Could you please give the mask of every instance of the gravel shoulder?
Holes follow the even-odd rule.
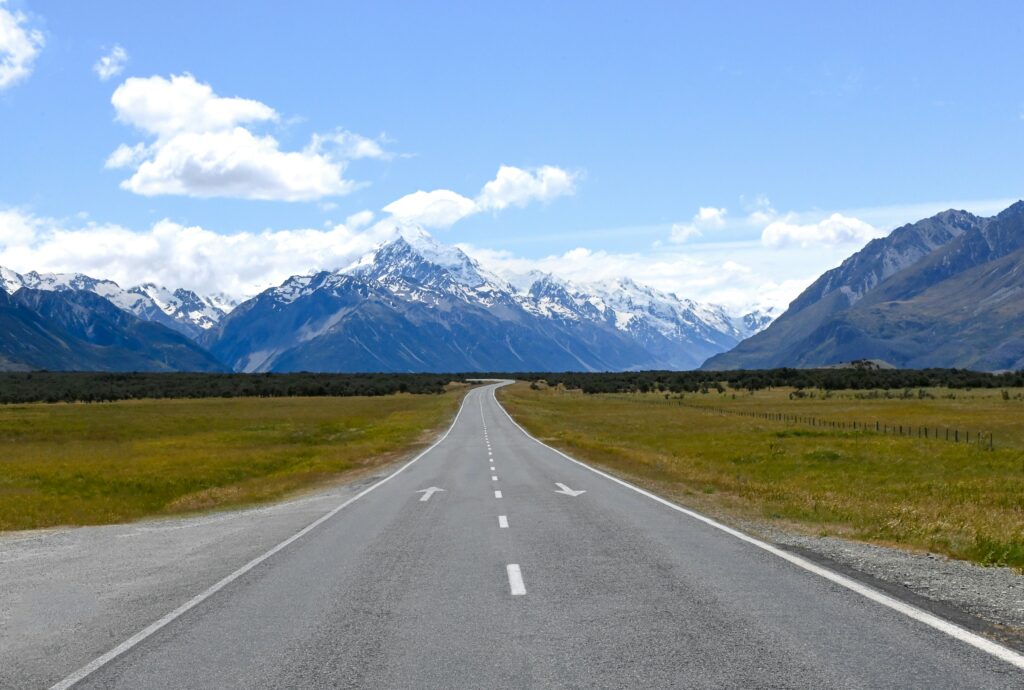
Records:
[[[252,559],[260,555],[393,470],[398,463],[378,468],[372,475],[280,503],[257,508],[219,512],[183,518],[151,520],[129,524],[26,531],[0,534],[0,687],[44,687],[99,656]]]
[[[776,544],[860,579],[901,598],[996,639],[1024,652],[1024,576],[1011,568],[1001,567],[985,567],[931,553],[919,553],[832,537],[816,537],[783,532],[777,529],[769,529],[769,535]]]

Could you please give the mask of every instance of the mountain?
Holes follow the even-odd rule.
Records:
[[[825,273],[790,305],[788,310],[764,330],[705,363],[703,369],[765,368],[783,366],[819,366],[860,359],[880,359],[901,367],[951,367],[995,370],[1024,368],[1024,202],[1018,202],[993,218],[980,218],[964,211],[951,210],[893,231],[888,237],[874,240],[830,272]]]
[[[764,307],[745,314],[735,320],[735,327],[742,333],[744,338],[748,338],[766,329],[779,315],[779,310],[774,307]]]
[[[47,291],[88,291],[103,297],[118,307],[144,320],[161,324],[195,339],[203,332],[215,326],[236,303],[224,297],[202,297],[189,290],[179,289],[173,291],[148,283],[125,290],[113,281],[97,279],[78,273],[38,273],[34,271],[22,275],[0,266],[0,289],[10,294],[22,287]]]
[[[458,248],[441,245],[425,232],[406,230],[343,270],[295,277],[239,306],[200,339],[220,359],[239,371],[323,370],[328,371],[611,370],[696,367],[707,356],[732,346],[743,335],[722,310],[686,301],[625,281],[583,289],[549,275],[535,274],[515,284],[487,270]]]
[[[13,370],[49,369],[54,370],[152,371],[223,371],[224,367],[207,352],[185,336],[162,325],[141,320],[90,290],[44,290],[22,287],[12,295],[0,290],[0,369]]]
[[[526,290],[520,289],[520,301],[526,309],[550,319],[567,319],[606,325],[624,333],[655,357],[662,368],[675,369],[697,368],[707,357],[731,347],[747,335],[721,307],[700,304],[638,284],[628,278],[578,285],[544,274],[530,276],[532,283],[519,279],[520,285],[530,285]]]

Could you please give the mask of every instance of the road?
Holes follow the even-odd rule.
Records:
[[[956,628],[850,582],[666,503],[575,462],[531,438],[506,415],[488,385],[470,392],[448,434],[420,457],[327,512],[308,527],[174,608],[132,638],[110,640],[112,650],[54,687],[97,688],[226,688],[833,687],[1021,688],[1024,684],[1021,657]]]

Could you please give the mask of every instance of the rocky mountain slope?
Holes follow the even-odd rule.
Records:
[[[901,367],[954,367],[995,370],[1024,368],[1024,202],[1018,202],[993,218],[981,218],[966,212],[951,210],[893,231],[888,237],[873,241],[838,267],[824,274],[792,303],[787,311],[766,329],[728,352],[711,358],[704,365],[704,369],[765,368],[781,366],[817,366],[858,359],[880,359]]]
[[[149,283],[126,289],[109,280],[97,279],[78,273],[38,273],[34,271],[22,274],[0,267],[0,289],[11,295],[22,287],[46,291],[88,291],[104,298],[120,308],[143,320],[162,324],[194,339],[217,323],[236,304],[227,297],[203,297],[191,291],[182,289],[171,290]]]
[[[43,290],[22,287],[12,296],[0,290],[0,369],[9,370],[150,371],[221,371],[226,370],[211,354],[185,336],[160,324],[142,320],[92,292],[84,290]]]

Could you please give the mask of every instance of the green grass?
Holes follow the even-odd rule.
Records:
[[[510,412],[538,437],[671,497],[720,516],[778,524],[813,534],[832,535],[938,552],[984,564],[1024,566],[1024,400],[1003,400],[1000,391],[956,392],[957,398],[946,398],[947,391],[934,391],[935,399],[865,399],[843,391],[826,398],[790,400],[788,390],[730,394],[687,395],[682,402],[657,394],[585,394],[557,389],[532,390],[523,383],[499,391]],[[809,426],[729,414],[716,414],[690,405],[714,406],[735,411],[785,412],[841,421],[877,420],[994,432],[997,443],[993,452],[975,445]]]
[[[423,443],[451,418],[462,397],[459,390],[439,395],[395,395],[382,397],[170,400],[151,400],[93,404],[36,404],[0,406],[0,530],[12,530],[67,525],[102,524],[268,501],[377,466]]]

